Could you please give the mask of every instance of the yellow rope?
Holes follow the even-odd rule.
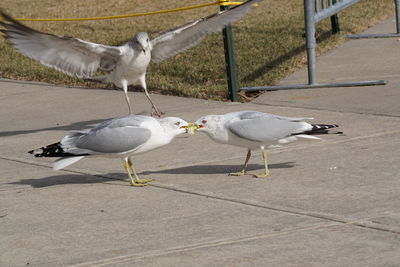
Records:
[[[193,9],[205,7],[213,5],[217,5],[217,4],[222,6],[233,5],[238,5],[243,3],[241,2],[229,2],[229,0],[219,0],[219,1],[208,3],[192,6],[177,8],[173,9],[163,10],[148,12],[137,13],[133,14],[125,15],[107,16],[103,17],[80,18],[71,18],[49,19],[36,19],[22,18],[18,18],[15,20],[24,21],[81,21],[98,20],[117,19],[133,17],[150,15],[166,13],[175,12]]]
[[[219,3],[217,3],[221,6],[226,6],[235,5],[239,5],[243,3],[244,2],[231,2],[228,0],[219,0]]]

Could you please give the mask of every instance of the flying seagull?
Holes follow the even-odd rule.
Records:
[[[151,41],[146,32],[138,32],[127,43],[120,46],[111,46],[89,42],[75,38],[55,35],[37,31],[20,23],[2,11],[0,11],[3,19],[0,23],[6,30],[1,30],[14,48],[24,55],[36,60],[45,65],[56,69],[68,75],[106,83],[111,83],[120,88],[124,91],[130,114],[133,112],[128,95],[128,85],[140,85],[143,89],[152,106],[152,115],[162,116],[162,112],[155,106],[148,93],[145,80],[146,70],[150,61],[159,62],[184,51],[196,45],[208,34],[220,31],[227,25],[237,20],[250,10],[252,5],[262,0],[250,0],[242,4],[234,7],[165,31]],[[93,77],[99,69],[109,72],[108,75]]]
[[[58,170],[62,169],[86,157],[117,157],[122,158],[124,168],[127,173],[132,186],[143,186],[153,179],[139,179],[134,169],[131,157],[136,154],[143,153],[160,147],[169,144],[173,138],[180,134],[187,132],[191,125],[179,118],[173,117],[160,118],[158,119],[152,117],[141,115],[130,115],[105,121],[96,127],[88,130],[71,132],[59,142],[30,151],[28,151],[36,157],[61,157],[53,163],[53,169]]]
[[[310,124],[303,121],[311,118],[302,118],[286,117],[265,113],[253,111],[240,111],[219,115],[208,115],[198,119],[195,123],[196,130],[205,132],[211,139],[218,143],[227,144],[247,148],[248,150],[245,162],[241,171],[232,173],[229,175],[240,176],[245,175],[248,162],[251,156],[251,151],[257,149],[261,149],[265,167],[265,172],[259,175],[253,175],[257,178],[267,177],[269,173],[267,159],[266,146],[274,143],[283,144],[297,140],[298,138],[313,139],[321,139],[312,135],[317,134],[324,134],[328,133],[328,129],[338,127],[336,124]]]

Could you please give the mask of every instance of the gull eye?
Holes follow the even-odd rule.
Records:
[[[204,124],[207,123],[207,120],[202,120],[203,125]]]
[[[175,124],[175,125],[179,126],[180,124],[180,122],[178,120]]]
[[[146,42],[149,42],[149,39],[147,37]]]

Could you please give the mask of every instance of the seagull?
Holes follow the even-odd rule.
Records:
[[[266,146],[274,143],[283,144],[297,140],[298,138],[313,139],[321,139],[312,135],[317,134],[323,134],[328,133],[328,129],[338,127],[336,124],[310,124],[303,121],[313,118],[307,118],[285,117],[272,114],[254,111],[240,111],[219,115],[209,115],[202,117],[195,122],[193,127],[198,131],[204,132],[214,141],[218,143],[227,144],[235,146],[244,147],[248,149],[246,158],[242,170],[238,172],[231,173],[228,175],[241,176],[245,175],[248,162],[251,156],[251,151],[257,149],[261,149],[264,162],[265,169],[264,173],[253,176],[259,178],[267,177],[269,173],[267,159]]]
[[[53,163],[53,169],[58,170],[62,169],[86,157],[108,157],[121,158],[123,161],[123,165],[132,186],[144,186],[153,179],[139,179],[133,166],[131,157],[136,154],[143,153],[160,147],[168,144],[178,135],[184,133],[193,128],[192,126],[182,119],[174,117],[157,118],[141,115],[127,115],[129,116],[120,117],[105,121],[96,127],[88,130],[71,132],[60,141],[56,143],[27,152],[37,157],[61,157]]]
[[[146,32],[138,32],[126,43],[120,46],[111,46],[99,44],[70,37],[59,36],[38,31],[23,25],[1,10],[0,13],[3,19],[0,23],[5,29],[1,30],[12,46],[24,55],[38,61],[44,65],[51,67],[68,75],[104,83],[111,83],[118,87],[123,88],[130,115],[132,111],[128,94],[128,85],[138,85],[142,87],[146,96],[152,105],[152,114],[160,117],[163,113],[155,106],[148,93],[145,79],[146,71],[150,61],[160,62],[186,50],[196,45],[208,34],[220,31],[226,26],[237,20],[250,10],[253,5],[262,0],[249,0],[244,3],[227,10],[216,13],[168,30],[159,34],[158,36],[151,40]],[[93,77],[99,69],[109,73],[102,76]]]

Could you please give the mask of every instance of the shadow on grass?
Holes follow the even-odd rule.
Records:
[[[85,184],[108,183],[106,182],[119,181],[125,182],[129,185],[126,175],[122,172],[118,173],[110,173],[102,175],[68,174],[56,175],[43,178],[31,179],[25,179],[15,182],[7,183],[14,185],[29,185],[34,188],[41,188],[60,185]],[[152,171],[145,171],[138,174],[140,177],[152,174],[223,174],[227,174],[231,172],[240,171],[241,166],[237,165],[199,165],[195,166],[189,166],[171,169]],[[295,162],[285,162],[281,163],[268,165],[270,169],[291,168],[295,166]],[[249,164],[247,170],[249,171],[260,170],[264,169],[264,165],[258,164]],[[157,179],[157,177],[150,177]]]
[[[284,62],[289,60],[295,56],[296,56],[306,51],[306,44],[302,45],[293,49],[287,53],[280,56],[272,61],[268,62],[264,65],[258,68],[241,79],[241,82],[251,82],[264,75],[273,69],[277,66],[282,65]],[[320,33],[317,37],[317,43],[319,43],[328,39],[332,37],[332,33],[329,31],[328,31]]]

